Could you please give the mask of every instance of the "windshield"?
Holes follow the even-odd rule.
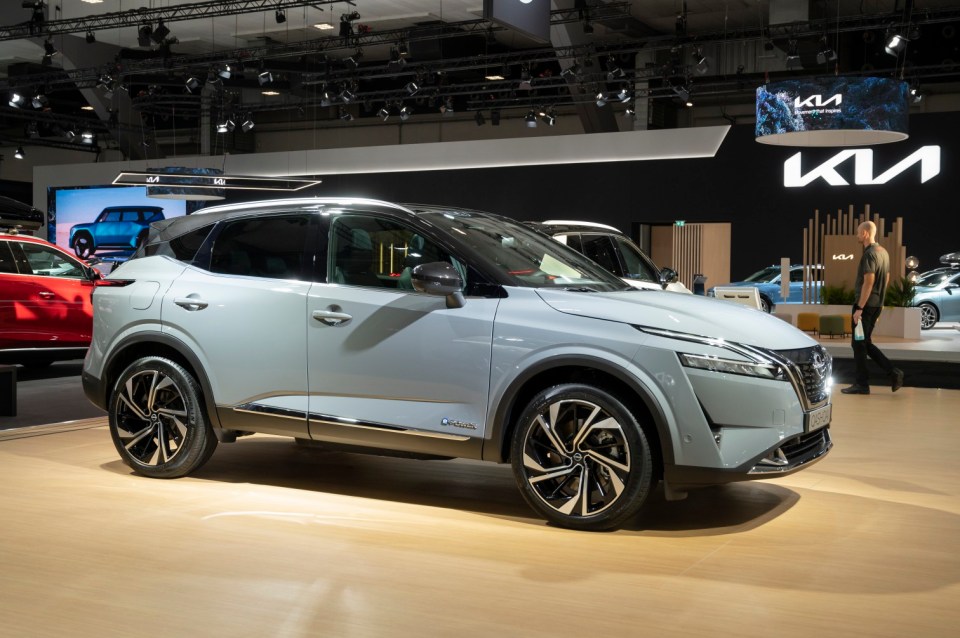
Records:
[[[777,266],[770,266],[754,273],[745,279],[746,282],[762,283],[766,283],[770,282],[781,274],[781,268]]]
[[[429,221],[444,230],[459,242],[467,246],[489,266],[502,273],[513,285],[527,287],[573,288],[594,291],[608,291],[632,289],[621,280],[581,254],[549,237],[509,219],[471,212],[455,210],[445,210],[429,217]]]

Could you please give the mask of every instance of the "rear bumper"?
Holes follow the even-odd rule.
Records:
[[[101,380],[95,377],[87,371],[83,371],[82,376],[82,386],[86,396],[93,404],[106,411],[106,402],[104,386]]]
[[[664,480],[671,492],[680,492],[701,487],[743,481],[771,478],[788,475],[805,468],[824,458],[833,446],[831,435],[828,426],[812,432],[799,435],[781,442],[738,468],[711,468],[669,465],[664,468]]]

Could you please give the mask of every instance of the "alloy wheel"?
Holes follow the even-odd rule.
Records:
[[[146,370],[130,376],[119,390],[116,419],[116,430],[118,439],[132,460],[144,466],[156,466],[165,464],[176,458],[185,448],[184,444],[188,433],[188,412],[183,392],[172,378],[157,370]]]
[[[92,239],[85,234],[80,234],[75,238],[74,245],[75,254],[81,259],[85,259],[91,256],[94,252]]]
[[[921,316],[921,328],[925,330],[933,327],[937,322],[939,318],[936,308],[930,304],[920,304]]]
[[[523,466],[527,482],[538,499],[546,506],[565,516],[592,516],[604,511],[617,502],[623,493],[631,471],[631,462],[627,440],[621,423],[595,403],[583,400],[559,400],[548,404],[535,417],[535,423],[528,429],[523,446]]]

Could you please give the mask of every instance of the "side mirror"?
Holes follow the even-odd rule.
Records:
[[[411,273],[411,282],[413,287],[417,292],[435,296],[446,296],[446,303],[448,308],[460,308],[466,304],[462,294],[463,282],[459,272],[450,264],[446,262],[432,262],[414,267]]]
[[[666,288],[668,284],[676,283],[679,277],[677,272],[668,267],[665,267],[660,270],[659,277],[659,282],[662,288]]]

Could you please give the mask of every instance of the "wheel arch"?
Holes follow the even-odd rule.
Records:
[[[102,377],[103,396],[103,405],[109,408],[109,401],[114,381],[131,363],[143,357],[154,356],[164,357],[176,362],[192,374],[199,384],[203,393],[202,401],[210,423],[218,431],[221,427],[213,397],[212,387],[197,356],[180,340],[160,332],[143,332],[126,338],[120,342],[104,365]]]
[[[604,360],[591,357],[563,357],[542,361],[514,380],[503,394],[493,415],[490,436],[485,443],[482,455],[483,460],[498,462],[509,462],[510,439],[518,416],[533,396],[545,388],[564,383],[586,383],[598,386],[612,393],[625,404],[641,425],[655,447],[656,479],[661,478],[663,465],[672,463],[675,456],[666,417],[659,404],[647,387],[621,369]]]

